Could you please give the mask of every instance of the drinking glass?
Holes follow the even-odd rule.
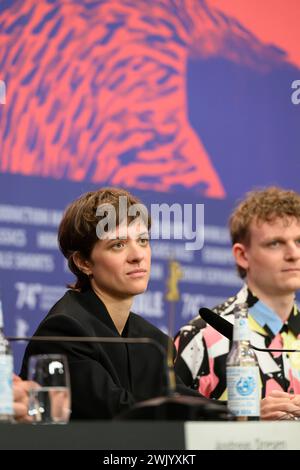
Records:
[[[70,381],[68,365],[66,356],[58,354],[48,354],[46,355],[34,355],[29,358],[28,376],[28,380],[35,382],[36,386],[29,390],[29,405],[28,414],[33,418],[33,423],[46,424],[66,424],[69,420],[71,409],[71,404]]]

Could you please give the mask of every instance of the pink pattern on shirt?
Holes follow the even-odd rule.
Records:
[[[269,346],[269,348],[280,349],[284,348],[283,347],[283,343],[282,338],[280,334],[277,334],[272,340]],[[282,353],[280,352],[273,352],[271,353],[274,358],[280,357]]]
[[[289,371],[289,375],[290,385],[288,391],[295,394],[300,394],[300,380],[294,376],[297,374],[299,378],[299,371],[298,371],[291,369]]]
[[[222,335],[213,328],[209,326],[208,326],[204,329],[203,330],[203,336],[207,346],[209,348],[215,344],[219,341],[225,337]]]
[[[214,359],[210,358],[209,361],[210,374],[205,376],[201,376],[201,377],[199,381],[199,392],[204,396],[208,398],[210,398],[210,396],[214,389],[215,389],[219,382],[219,378],[215,375],[214,370]]]
[[[283,389],[277,381],[271,378],[266,381],[266,391],[265,396],[268,396],[271,392],[275,390],[284,391]]]

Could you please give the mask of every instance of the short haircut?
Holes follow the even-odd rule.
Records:
[[[106,216],[100,216],[96,214],[98,206],[102,204],[110,204],[114,207],[116,215],[117,225],[119,220],[119,198],[124,195],[127,199],[127,207],[137,204],[141,204],[140,200],[124,189],[110,187],[88,192],[82,195],[70,204],[65,211],[58,230],[58,239],[60,250],[68,261],[69,268],[76,277],[76,282],[67,286],[73,289],[79,290],[83,290],[90,287],[90,280],[87,274],[83,273],[74,262],[73,255],[78,252],[82,258],[88,260],[95,245],[99,240],[96,230],[97,223]],[[127,221],[129,222],[135,219],[139,215],[133,216],[127,216]],[[150,228],[151,222],[148,216],[148,229]]]
[[[274,186],[251,191],[247,193],[245,198],[237,205],[231,214],[229,219],[229,223],[232,245],[236,243],[242,243],[245,245],[250,245],[250,226],[253,221],[258,223],[263,222],[271,222],[278,218],[285,219],[292,217],[300,221],[300,194],[291,190],[287,190]],[[237,266],[240,277],[245,278],[246,272],[242,267]]]

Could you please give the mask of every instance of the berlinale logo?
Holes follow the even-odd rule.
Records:
[[[300,104],[300,80],[294,80],[291,85],[291,88],[295,90],[292,94],[291,96],[291,100],[294,105],[296,105]]]

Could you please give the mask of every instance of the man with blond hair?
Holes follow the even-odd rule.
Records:
[[[300,195],[296,192],[275,187],[249,192],[231,214],[229,221],[233,252],[239,275],[245,282],[241,290],[235,295],[212,309],[233,324],[233,311],[236,304],[247,302],[249,309],[249,324],[251,331],[251,344],[263,348],[300,349],[300,312],[295,302],[295,293],[300,287]],[[221,400],[227,400],[226,373],[226,360],[230,347],[230,341],[208,325],[198,316],[181,329],[176,341],[178,352],[176,371],[186,384],[197,390],[204,396]],[[261,419],[296,419],[300,414],[300,361],[296,354],[264,352],[257,352],[262,387],[261,392]]]

